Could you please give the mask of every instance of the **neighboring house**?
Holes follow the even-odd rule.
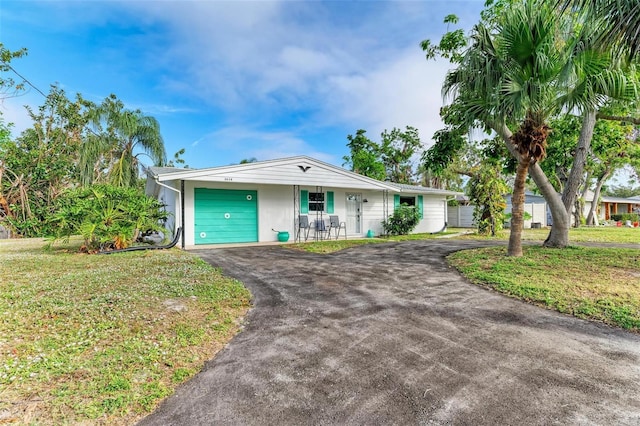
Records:
[[[599,206],[599,217],[608,220],[610,219],[612,214],[635,213],[640,212],[640,200],[632,198],[626,198],[603,196],[602,195]]]
[[[599,220],[610,220],[612,214],[635,213],[640,213],[640,197],[634,197],[626,198],[605,196],[601,196],[596,209]],[[593,200],[594,194],[592,191],[588,191],[585,198],[584,217],[588,215]]]
[[[337,215],[345,224],[347,237],[364,237],[371,231],[376,235],[383,233],[381,222],[391,215],[395,207],[403,203],[417,206],[422,218],[414,232],[438,232],[446,226],[447,201],[460,193],[443,190],[378,181],[305,156],[195,170],[173,168],[151,167],[147,172],[146,193],[162,201],[172,216],[166,224],[168,229],[182,228],[181,247],[209,244],[277,241],[278,232],[287,231],[293,240],[299,233],[299,217],[304,216],[312,223],[316,220],[328,220],[330,215]]]

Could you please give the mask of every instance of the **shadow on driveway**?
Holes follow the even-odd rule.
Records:
[[[332,424],[467,424],[471,425],[560,424],[640,424],[640,336],[538,308],[473,285],[446,264],[445,256],[455,250],[488,245],[477,241],[431,240],[367,245],[328,255],[318,255],[277,247],[254,247],[195,251],[203,259],[246,284],[254,296],[254,307],[247,317],[245,329],[195,377],[164,402],[157,411],[141,421],[140,425],[199,425],[210,424],[277,425]]]

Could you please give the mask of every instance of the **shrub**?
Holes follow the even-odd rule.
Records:
[[[414,206],[410,206],[403,204],[394,211],[393,215],[386,220],[382,222],[383,228],[386,235],[405,235],[412,231],[416,227],[420,220],[420,215],[418,209]]]
[[[621,214],[612,214],[610,218],[614,221],[619,221],[623,222],[628,220],[634,222],[640,221],[640,215],[635,213],[625,213]]]
[[[158,201],[143,194],[139,189],[118,187],[107,185],[96,185],[70,190],[61,196],[56,203],[56,211],[50,219],[53,231],[51,236],[54,240],[59,239],[67,240],[72,235],[80,234],[84,240],[83,250],[90,252],[126,248],[136,241],[142,232],[157,231],[163,230],[160,222],[166,220],[167,215]]]

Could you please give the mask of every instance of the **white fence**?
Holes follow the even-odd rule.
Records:
[[[454,207],[448,207],[447,223],[449,227],[453,227],[472,228],[476,226],[473,218],[474,206],[456,206]]]
[[[447,218],[448,226],[453,227],[463,227],[468,228],[476,226],[473,216],[474,206],[455,206],[453,207],[448,207],[448,214]],[[532,217],[524,222],[524,228],[531,228],[533,223],[539,223],[541,227],[547,226],[547,203],[526,203],[524,206],[524,211],[530,214]],[[509,204],[504,212],[507,214],[511,212],[511,206]]]

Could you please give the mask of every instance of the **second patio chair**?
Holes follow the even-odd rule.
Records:
[[[331,230],[335,232],[336,241],[339,237],[341,229],[342,230],[344,230],[344,235],[345,239],[347,238],[346,231],[346,222],[340,222],[339,217],[338,215],[330,215],[329,218],[330,225],[329,226],[329,234],[331,234]]]

